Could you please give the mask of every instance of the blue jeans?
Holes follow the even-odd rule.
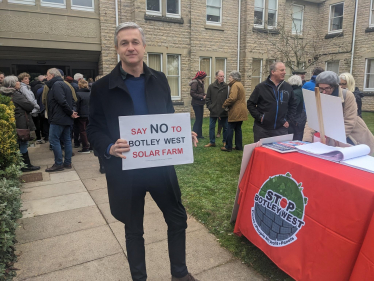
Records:
[[[72,150],[72,145],[70,131],[70,127],[68,124],[67,126],[61,125],[50,124],[49,137],[49,141],[52,147],[54,153],[55,159],[55,164],[58,165],[62,165],[63,163],[62,152],[61,148],[60,139],[60,137],[63,142],[65,147],[65,160],[64,164],[68,165],[71,164]]]
[[[223,137],[222,141],[223,143],[226,142],[227,134],[227,123],[228,117],[220,117],[220,119],[217,117],[210,117],[209,133],[210,143],[215,144],[215,127],[217,119],[218,119],[218,123],[222,126],[223,130]]]
[[[233,140],[234,130],[235,132],[235,148],[238,150],[243,150],[242,139],[242,132],[241,128],[243,121],[238,121],[240,122],[228,122],[228,131],[227,136],[226,149],[231,150],[232,150],[233,146]]]
[[[28,141],[24,141],[18,140],[19,148],[21,153],[24,154],[28,152]]]

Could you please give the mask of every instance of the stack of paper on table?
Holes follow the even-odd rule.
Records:
[[[369,172],[374,173],[374,157],[369,156],[370,150],[369,146],[362,144],[356,146],[346,147],[334,147],[328,146],[322,143],[317,142],[295,147],[300,152],[309,155],[327,160],[337,162],[354,168],[363,170]]]

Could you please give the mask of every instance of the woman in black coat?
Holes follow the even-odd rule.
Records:
[[[299,140],[301,141],[303,137],[304,129],[306,122],[306,115],[303,96],[302,89],[302,81],[301,77],[297,75],[293,75],[288,79],[288,83],[292,86],[294,94],[295,99],[297,104],[296,113],[293,122],[290,122],[290,127],[289,125],[288,132],[289,134],[293,134],[293,140]]]
[[[79,127],[80,139],[82,143],[82,150],[77,151],[80,153],[90,153],[90,145],[88,141],[86,132],[86,128],[88,124],[89,108],[90,94],[90,90],[88,84],[88,82],[82,79],[78,81],[78,85],[79,89],[76,93],[77,95],[77,101],[76,105],[78,114],[79,115],[78,122]]]
[[[191,104],[193,108],[195,115],[195,122],[193,126],[193,131],[197,133],[197,138],[203,138],[202,133],[203,115],[206,95],[204,89],[204,83],[205,77],[208,75],[203,71],[198,71],[195,76],[189,84],[191,88],[190,92],[191,98],[192,96]]]
[[[8,76],[4,78],[2,87],[0,87],[0,94],[11,97],[15,107],[15,111],[16,129],[28,129],[31,131],[35,131],[35,126],[32,118],[30,114],[34,108],[34,104],[25,97],[19,90],[21,85],[16,76]],[[24,171],[23,172],[39,170],[41,168],[38,166],[34,166],[31,164],[28,152],[28,141],[18,139],[20,150],[22,154],[23,160],[26,166],[20,170]]]

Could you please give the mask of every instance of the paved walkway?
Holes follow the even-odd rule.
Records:
[[[109,207],[105,176],[99,173],[98,159],[92,154],[78,154],[74,148],[73,169],[49,174],[43,171],[53,164],[53,154],[48,148],[48,143],[29,148],[30,157],[34,165],[40,165],[44,181],[25,183],[22,187],[23,214],[17,234],[19,259],[15,267],[19,269],[16,280],[44,281],[59,280],[98,280],[102,281],[119,280],[131,280],[126,254],[125,238],[123,224],[112,217]],[[208,230],[189,215],[187,234],[187,262],[189,271],[202,281],[217,281],[264,280],[259,275],[236,259],[226,250],[221,248],[215,237],[207,231]],[[147,195],[145,207],[145,238],[148,281],[163,281],[170,280],[170,272],[168,259],[166,226],[162,214],[151,197]]]

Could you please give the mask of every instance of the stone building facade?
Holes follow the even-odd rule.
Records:
[[[173,0],[0,0],[0,71],[13,72],[26,69],[25,65],[33,65],[37,67],[61,66],[69,74],[80,71],[87,75],[108,74],[119,61],[114,47],[113,38],[116,22],[135,21],[145,30],[147,45],[144,60],[152,67],[164,72],[168,78],[176,111],[191,111],[189,89],[188,84],[198,70],[205,70],[208,74],[208,83],[214,81],[214,72],[219,69],[225,70],[227,76],[230,71],[239,69],[247,96],[250,95],[255,85],[267,77],[269,64],[275,60],[287,61],[287,73],[291,76],[292,69],[303,67],[308,71],[307,78],[311,76],[312,69],[317,65],[338,73],[350,72],[352,63],[352,73],[360,90],[364,92],[363,110],[374,111],[374,7],[374,0],[358,0],[357,17],[355,22],[356,0]],[[298,50],[298,59],[291,51]]]

